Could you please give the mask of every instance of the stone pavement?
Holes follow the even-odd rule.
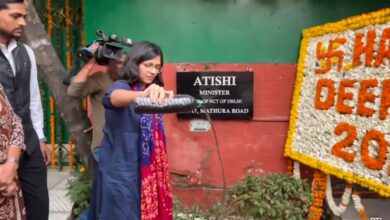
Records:
[[[390,199],[362,199],[362,203],[365,209],[368,219],[369,220],[390,220]],[[351,200],[349,205],[348,206],[346,212],[340,217],[342,218],[335,218],[335,220],[339,219],[346,220],[357,220],[361,219],[356,211],[353,206],[353,201]],[[334,200],[338,202],[335,204],[340,204],[340,199]]]
[[[71,210],[72,205],[69,198],[66,195],[67,191],[67,187],[66,185],[67,181],[70,177],[70,171],[65,167],[63,171],[59,171],[55,169],[48,168],[48,183],[50,202],[50,209],[49,220],[66,220]],[[390,220],[390,199],[383,200],[377,199],[362,199],[362,203],[364,206],[369,220]],[[353,207],[353,202],[351,201],[346,212],[339,218],[335,217],[334,220],[340,219],[345,220],[356,220],[360,219],[358,214]],[[339,199],[335,199],[337,204],[339,204]]]
[[[61,171],[54,169],[48,168],[48,185],[50,202],[49,211],[49,220],[66,220],[70,213],[72,205],[68,196],[66,196],[67,190],[67,181],[70,176],[70,172],[66,167]]]

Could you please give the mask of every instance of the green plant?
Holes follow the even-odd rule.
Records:
[[[71,177],[68,182],[68,195],[70,196],[70,200],[74,203],[72,211],[75,216],[77,216],[80,214],[89,206],[92,187],[92,181],[90,177],[86,171],[85,173],[85,169],[86,168],[82,167],[78,170],[73,172]]]
[[[227,192],[226,204],[217,203],[207,212],[196,206],[184,208],[181,207],[178,200],[174,199],[175,219],[204,220],[216,219],[214,220],[227,219],[231,220],[236,219],[288,219],[290,220],[307,219],[308,209],[311,202],[311,185],[305,180],[298,180],[290,176],[283,174],[272,174],[267,176],[248,176],[242,181],[238,183]]]
[[[209,214],[208,214],[198,206],[186,207],[181,207],[180,202],[178,199],[174,198],[174,219],[177,220],[202,220],[209,219]]]
[[[271,175],[259,177],[260,176],[249,176],[232,188],[228,193],[225,213],[230,212],[227,214],[246,218],[263,219],[306,219],[309,205],[311,204],[311,186],[304,180],[296,179],[290,176],[283,174],[271,174]]]

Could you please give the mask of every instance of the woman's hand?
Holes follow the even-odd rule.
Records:
[[[17,165],[16,163],[11,162],[7,163],[7,162],[5,163],[0,165],[0,191],[3,191],[13,182],[16,175],[18,166]]]
[[[173,98],[174,94],[172,90],[166,90],[162,87],[156,84],[152,84],[146,88],[143,92],[145,97],[147,97],[151,98],[151,101],[155,103],[161,104],[163,103],[165,98]]]
[[[5,189],[1,191],[1,194],[6,197],[8,197],[15,196],[18,190],[18,187],[15,181],[12,182],[12,183],[8,185]]]
[[[174,94],[173,91],[166,90],[162,87],[155,84],[151,84],[143,91],[130,91],[123,89],[117,89],[111,93],[110,99],[112,106],[116,107],[118,108],[127,106],[130,104],[134,103],[135,99],[138,97],[147,97],[151,98],[152,102],[155,103],[162,104],[166,98],[173,98]]]

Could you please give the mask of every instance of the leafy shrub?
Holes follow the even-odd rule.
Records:
[[[230,219],[287,219],[291,220],[306,219],[311,201],[311,185],[305,180],[296,179],[286,174],[272,174],[267,176],[248,176],[243,180],[237,184],[227,192],[226,203],[223,205],[219,203],[217,204],[207,212],[196,206],[188,208],[184,208],[180,207],[179,201],[174,199],[175,219]],[[89,206],[92,182],[85,169],[81,168],[78,172],[74,172],[72,177],[68,183],[69,190],[68,194],[74,204],[73,213],[76,217]]]
[[[306,219],[307,217],[308,209],[311,203],[311,185],[304,180],[296,179],[290,176],[283,174],[272,174],[268,176],[249,176],[235,186],[228,192],[227,205],[230,215],[239,216],[247,218],[262,219],[287,219],[291,220],[296,219]]]
[[[92,187],[92,181],[90,177],[83,166],[78,171],[74,171],[71,178],[69,179],[68,184],[68,195],[70,196],[70,200],[74,203],[72,211],[73,215],[77,216],[83,212],[89,206]]]
[[[288,219],[290,220],[307,219],[308,209],[311,203],[311,185],[304,180],[298,180],[290,176],[283,174],[272,174],[267,176],[249,176],[229,190],[228,189],[225,205],[219,203],[206,212],[195,206],[190,208],[179,208],[179,202],[175,199],[175,219],[207,220],[222,219],[234,220],[243,219]]]

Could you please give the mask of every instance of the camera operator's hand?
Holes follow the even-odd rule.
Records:
[[[94,55],[95,53],[100,46],[100,44],[98,43],[94,43],[92,44],[87,48],[91,51],[89,52],[92,52]]]
[[[72,85],[72,82],[77,83],[83,83],[87,81],[88,77],[92,76],[96,71],[93,71],[94,68],[96,63],[95,57],[92,57],[81,69],[73,78],[73,79],[71,83]],[[96,54],[95,53],[100,46],[99,43],[94,43],[88,47],[90,53],[91,52],[92,54]]]
[[[95,59],[96,58],[92,58],[88,63],[87,62],[76,76],[79,75],[81,74],[79,73],[84,73],[84,71],[87,75],[85,76],[89,77],[93,75],[97,71],[93,71],[93,69],[97,63]]]
[[[83,72],[87,72],[88,73],[87,76],[92,76],[97,71],[92,71],[94,67],[97,63],[95,59],[95,57],[94,57],[88,61],[83,67],[81,71],[79,73]],[[94,43],[88,47],[91,53],[95,55],[96,52],[100,46],[100,44],[98,43]]]

